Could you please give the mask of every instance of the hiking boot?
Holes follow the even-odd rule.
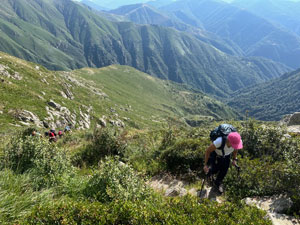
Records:
[[[221,194],[225,191],[224,190],[223,184],[219,184],[219,185],[215,183],[214,184],[214,190],[215,190]]]
[[[222,184],[220,184],[217,188],[220,194],[222,194],[224,192],[224,188]]]

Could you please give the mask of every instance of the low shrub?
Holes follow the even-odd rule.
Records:
[[[41,205],[35,208],[29,216],[20,221],[20,224],[110,224],[176,224],[180,225],[199,224],[252,224],[271,225],[270,221],[264,218],[266,213],[256,208],[241,204],[237,205],[230,203],[219,204],[215,202],[211,202],[207,201],[201,204],[194,198],[188,196],[181,198],[172,198],[168,199],[154,198],[150,201],[116,201],[106,204],[102,204],[98,202],[79,201],[77,202],[72,199],[61,199],[56,201],[51,204]]]
[[[245,157],[245,158],[240,160],[239,166],[241,167],[240,175],[235,168],[231,168],[225,178],[224,182],[226,186],[226,194],[231,198],[240,199],[251,196],[255,196],[272,195],[286,192],[287,188],[286,183],[286,176],[285,172],[288,167],[284,164],[279,162],[273,163],[256,159],[251,160]]]
[[[293,139],[294,141],[294,145],[291,145],[290,148],[285,151],[285,157],[287,165],[286,174],[286,186],[289,188],[287,189],[289,196],[290,196],[293,203],[293,205],[291,209],[291,213],[295,213],[300,216],[300,197],[299,193],[300,185],[300,138],[297,137]]]
[[[8,146],[4,149],[2,161],[3,166],[12,170],[17,173],[21,174],[27,172],[33,176],[33,180],[38,188],[41,187],[50,186],[58,183],[61,178],[63,174],[70,172],[71,168],[70,161],[66,153],[63,149],[57,147],[56,145],[52,144],[47,140],[39,137],[33,136],[25,136],[21,134],[15,137],[14,136]]]
[[[102,159],[106,156],[112,156],[117,155],[122,157],[127,146],[127,142],[125,137],[125,133],[119,134],[117,130],[103,128],[99,129],[95,129],[95,130],[91,138],[91,144],[87,145],[83,150],[77,153],[74,157],[79,165],[95,165]]]
[[[131,167],[119,161],[118,158],[107,158],[106,160],[101,162],[99,170],[95,171],[87,185],[84,191],[85,196],[89,198],[97,200],[102,202],[106,202],[118,199],[119,200],[138,200],[145,199],[150,193],[150,189],[146,186],[145,181],[140,178]]]
[[[260,125],[254,121],[250,120],[245,125],[241,132],[244,148],[243,150],[246,154],[252,158],[261,158],[262,160],[266,159],[265,156],[271,156],[267,159],[274,161],[272,162],[278,161],[282,161],[284,158],[284,152],[288,150],[293,144],[293,143],[290,139],[284,138],[285,131],[277,127],[269,125],[270,126]]]
[[[107,224],[107,207],[97,202],[91,203],[87,201],[76,201],[70,198],[63,198],[55,201],[49,204],[42,204],[38,205],[33,209],[31,213],[24,218],[19,220],[18,224],[30,225],[45,224],[64,224],[68,225],[87,224]]]
[[[185,173],[190,170],[198,170],[203,167],[205,148],[202,147],[202,143],[201,139],[178,139],[173,145],[169,146],[164,150],[161,151],[160,159],[165,166],[168,171],[175,173]]]

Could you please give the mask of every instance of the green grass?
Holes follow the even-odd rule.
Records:
[[[20,124],[15,118],[16,111],[27,110],[33,112],[43,121],[47,116],[46,107],[51,99],[75,113],[78,121],[80,117],[79,111],[87,112],[86,107],[92,106],[91,116],[93,125],[100,118],[104,115],[111,119],[116,119],[127,120],[127,125],[141,128],[161,126],[170,118],[179,122],[177,123],[185,124],[185,118],[193,119],[198,118],[205,120],[216,119],[227,119],[236,118],[237,114],[227,106],[195,89],[168,81],[164,81],[153,77],[127,66],[114,65],[99,69],[94,69],[86,68],[65,73],[60,71],[55,72],[50,71],[39,65],[21,60],[0,52],[0,64],[8,68],[7,71],[11,74],[18,73],[22,76],[22,80],[17,80],[1,76],[5,80],[0,85],[0,109],[3,113],[0,116],[0,122],[3,130],[9,130],[13,124]],[[61,93],[67,86],[74,96],[73,100],[63,98]],[[105,93],[108,97],[102,97],[96,94],[94,90]],[[77,80],[77,84],[67,79],[69,76],[73,79]]]

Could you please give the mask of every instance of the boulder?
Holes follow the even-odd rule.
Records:
[[[292,114],[288,114],[283,117],[280,122],[281,125],[285,125],[289,126],[300,125],[300,112],[296,112]]]
[[[281,195],[278,196],[266,197],[248,198],[244,199],[245,203],[248,205],[255,206],[263,210],[267,211],[267,215],[271,220],[273,225],[288,225],[299,224],[294,217],[285,215],[284,213],[292,206],[292,202],[291,199]]]
[[[31,125],[28,123],[34,123],[36,126],[41,127],[42,127],[43,123],[40,120],[35,114],[31,112],[26,110],[24,110],[16,112],[16,116],[18,120],[19,119],[22,123],[22,124],[27,125]]]
[[[300,112],[296,112],[294,113],[293,113],[289,119],[288,124],[286,125],[290,126],[295,125],[300,125]]]
[[[106,127],[107,126],[106,121],[104,118],[100,118],[99,121],[99,125],[100,123],[101,127]]]
[[[57,103],[52,100],[51,99],[48,103],[48,105],[58,110],[62,109],[61,108],[61,105]]]

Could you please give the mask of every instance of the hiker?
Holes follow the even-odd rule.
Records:
[[[33,130],[31,136],[41,137],[41,134],[35,130]]]
[[[71,128],[69,124],[67,127],[66,125],[64,132],[66,133],[71,131]]]
[[[205,153],[205,158],[203,171],[209,176],[217,174],[214,184],[215,188],[221,193],[223,193],[223,187],[222,182],[227,173],[230,164],[230,160],[231,154],[233,159],[232,164],[237,167],[237,154],[238,150],[243,148],[243,145],[240,134],[237,132],[230,132],[227,136],[219,137],[215,140],[212,143],[207,149]],[[222,145],[224,146],[222,150]]]
[[[59,138],[62,138],[63,134],[62,130],[59,130],[58,134]]]
[[[57,141],[55,131],[54,133],[52,129],[49,133],[49,141],[52,142],[56,142]]]

